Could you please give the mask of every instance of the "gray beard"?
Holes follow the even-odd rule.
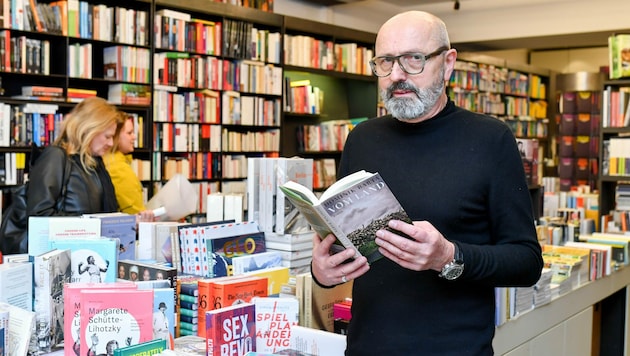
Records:
[[[411,121],[427,114],[436,104],[444,91],[445,85],[444,81],[440,78],[444,76],[440,76],[438,80],[433,83],[429,88],[418,88],[412,84],[407,82],[398,82],[393,84],[385,90],[381,90],[381,96],[383,99],[385,107],[392,116],[402,121]],[[393,91],[398,89],[411,90],[416,94],[416,97],[405,97],[397,98],[392,95]]]

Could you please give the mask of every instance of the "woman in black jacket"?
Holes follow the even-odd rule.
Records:
[[[75,107],[62,122],[60,134],[51,146],[46,148],[30,170],[29,177],[29,185],[27,197],[27,216],[79,215],[83,214],[117,212],[118,208],[114,188],[103,163],[102,156],[112,150],[114,139],[124,122],[117,108],[100,97],[86,98]],[[66,189],[63,183],[67,182]]]

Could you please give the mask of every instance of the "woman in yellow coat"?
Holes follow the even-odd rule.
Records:
[[[154,221],[154,215],[152,210],[147,210],[144,203],[143,188],[141,183],[131,166],[133,158],[131,154],[134,150],[134,144],[136,137],[132,118],[127,118],[124,125],[120,131],[113,153],[107,155],[104,159],[105,164],[114,185],[116,197],[121,212],[131,214],[138,214],[139,221]]]

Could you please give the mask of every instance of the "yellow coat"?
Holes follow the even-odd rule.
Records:
[[[136,214],[146,209],[144,204],[142,184],[131,167],[132,155],[125,155],[119,151],[104,157],[104,162],[114,185],[116,196],[120,211],[129,214]]]

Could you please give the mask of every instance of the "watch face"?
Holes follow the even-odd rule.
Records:
[[[455,264],[456,263],[451,263],[444,267],[444,268],[440,275],[442,277],[448,280],[453,280],[459,277],[463,272],[463,265]]]

